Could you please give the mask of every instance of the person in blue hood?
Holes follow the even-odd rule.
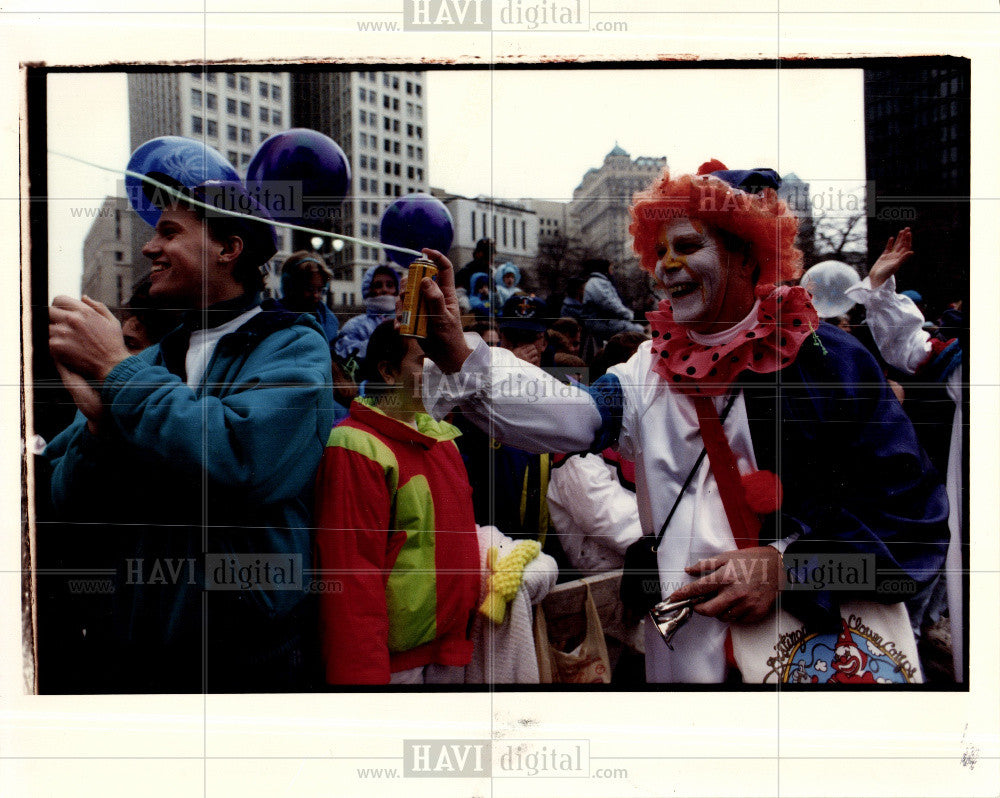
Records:
[[[366,312],[347,321],[344,325],[334,345],[335,354],[343,360],[353,356],[361,360],[366,354],[368,341],[375,328],[384,321],[395,317],[396,299],[399,293],[400,276],[397,271],[388,265],[378,265],[368,269],[363,276],[361,288],[366,307]]]
[[[518,268],[513,262],[507,261],[495,270],[495,291],[497,299],[496,308],[502,308],[510,297],[518,293],[524,293],[519,287],[521,276]]]
[[[470,285],[471,289],[469,297],[470,305],[473,312],[478,318],[483,318],[488,317],[493,306],[493,296],[490,290],[490,278],[488,274],[484,272],[478,272],[473,274],[470,280]]]

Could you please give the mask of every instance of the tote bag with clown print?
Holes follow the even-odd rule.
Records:
[[[915,641],[905,605],[901,603],[886,605],[865,601],[842,603],[840,629],[836,632],[817,633],[808,629],[790,613],[779,610],[757,624],[730,626],[734,658],[745,683],[827,684],[842,685],[914,684],[922,681]]]

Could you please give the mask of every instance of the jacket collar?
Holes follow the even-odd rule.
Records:
[[[204,309],[195,309],[187,311],[183,316],[182,325],[190,332],[198,330],[215,328],[234,319],[259,304],[259,299],[256,294],[246,293],[232,299],[216,303]]]
[[[370,427],[386,437],[399,442],[418,445],[428,450],[437,443],[452,440],[460,436],[460,431],[450,423],[436,421],[426,413],[416,413],[416,428],[388,416],[372,405],[371,400],[360,398],[353,401],[349,410],[351,418]]]

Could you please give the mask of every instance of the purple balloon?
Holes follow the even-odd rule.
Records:
[[[127,167],[129,171],[159,179],[166,177],[179,183],[189,190],[210,180],[227,181],[239,181],[239,176],[234,167],[218,152],[200,141],[180,136],[164,136],[145,142],[132,153]],[[126,175],[126,194],[132,206],[141,218],[154,228],[161,214],[160,208],[152,202],[149,195],[157,192],[156,187],[130,175]]]
[[[382,243],[409,248],[418,251],[424,248],[431,248],[446,254],[452,243],[454,227],[452,217],[446,206],[439,200],[425,193],[417,192],[398,198],[385,209],[380,224],[380,239]],[[405,267],[413,260],[414,256],[388,249],[386,253],[391,260]]]
[[[332,211],[340,205],[349,191],[352,172],[347,157],[339,145],[326,135],[306,128],[294,128],[270,137],[261,144],[248,166],[246,182],[248,188],[267,208],[275,218],[296,219],[307,222],[332,216]],[[325,215],[318,212],[322,207],[331,212]]]

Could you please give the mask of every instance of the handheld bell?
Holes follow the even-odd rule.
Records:
[[[649,611],[649,617],[669,649],[674,651],[671,641],[677,632],[690,618],[693,613],[693,606],[703,600],[703,596],[672,602],[663,601],[653,606]]]

